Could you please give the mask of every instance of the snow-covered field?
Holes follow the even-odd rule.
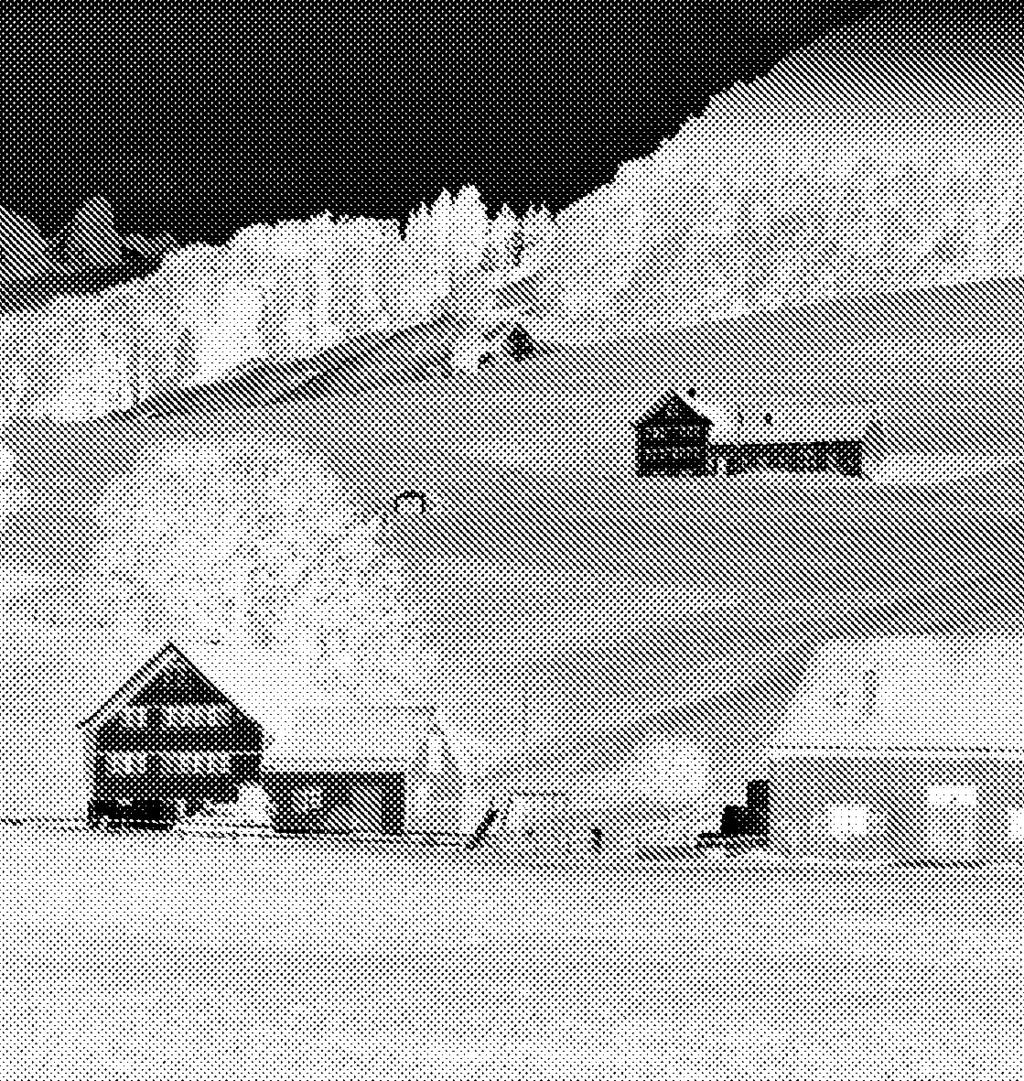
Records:
[[[0,1074],[10,1078],[115,1081],[194,1079],[528,1079],[832,1079],[1007,1078],[1020,1076],[1024,1034],[1019,1002],[1024,869],[835,871],[676,865],[484,866],[459,853],[386,854],[315,841],[265,841],[15,832],[4,831]]]

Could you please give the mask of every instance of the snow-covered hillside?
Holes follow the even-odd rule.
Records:
[[[472,186],[415,209],[406,222],[331,217],[251,225],[222,246],[195,244],[170,253],[148,278],[86,300],[58,301],[37,314],[0,318],[0,339],[9,362],[0,398],[14,413],[70,420],[125,409],[171,388],[225,382],[241,369],[276,372],[365,338],[440,321],[463,327],[449,350],[457,359],[466,340],[515,315],[537,340],[576,346],[829,301],[1018,278],[1024,273],[1024,129],[1018,120],[1024,83],[989,24],[961,10],[937,38],[919,19],[892,26],[890,12],[821,40],[790,57],[762,79],[727,90],[649,157],[625,163],[614,180],[551,217],[544,209],[489,214]],[[89,265],[110,261],[111,225],[98,203],[84,206],[67,232]],[[812,70],[815,96],[804,93]]]
[[[968,4],[932,20],[898,18],[889,5],[864,23],[843,28],[788,57],[764,77],[726,91],[650,156],[623,164],[614,180],[562,211],[539,261],[546,335],[568,341],[697,323],[845,295],[871,294],[1020,275],[1024,264],[1024,207],[1020,187],[1024,132],[1020,121],[1024,82],[1013,58],[1020,45],[1020,26],[995,27]]]
[[[3,693],[12,713],[33,718],[15,737],[42,765],[34,777],[19,763],[8,794],[51,789],[73,739],[71,727],[166,638],[220,666],[231,663],[218,639],[257,672],[293,648],[287,575],[307,571],[321,630],[340,629],[341,597],[327,603],[338,566],[315,555],[336,499],[314,485],[264,489],[275,469],[324,478],[364,513],[387,513],[379,538],[396,576],[371,589],[361,657],[375,666],[373,619],[386,642],[387,611],[414,613],[420,702],[437,707],[481,797],[515,784],[569,789],[580,802],[656,797],[668,761],[694,764],[686,791],[714,805],[740,796],[739,782],[760,771],[759,750],[815,642],[826,635],[1014,623],[1022,605],[1014,566],[1023,536],[1017,511],[1024,493],[1024,409],[1016,344],[1008,334],[1024,297],[1018,286],[999,283],[766,315],[606,346],[547,350],[532,360],[472,377],[438,376],[351,393],[337,384],[207,409],[201,399],[182,400],[168,415],[110,417],[74,425],[19,419],[5,433],[19,493],[0,541],[7,620]],[[803,486],[755,478],[640,481],[629,472],[630,422],[668,385],[694,385],[713,398],[753,393],[879,401],[895,455],[892,483]],[[396,494],[410,488],[425,492],[431,511],[415,518],[388,514]],[[306,677],[274,684],[288,709],[312,709]],[[240,583],[259,597],[270,623],[237,604]],[[926,483],[907,483],[906,460],[933,463]],[[950,456],[986,455],[986,461],[950,471]],[[689,807],[677,780],[661,803]],[[171,501],[158,521],[148,491]],[[324,718],[360,729],[356,712]]]
[[[208,1081],[321,1081],[328,1077],[354,1081],[579,1081],[583,1061],[588,1081],[778,1078],[793,1081],[1000,1080],[1018,1075],[1023,1024],[1007,981],[1019,982],[1024,891],[1018,867],[831,870],[644,863],[627,867],[605,858],[567,866],[477,861],[468,853],[353,844],[335,838],[252,840],[171,835],[65,834],[24,829],[2,831],[6,867],[0,960],[7,978],[0,999],[0,1072],[11,1078],[89,1081],[193,1081],[198,1061]]]
[[[506,208],[490,218],[476,190],[467,186],[454,199],[446,192],[413,213],[402,231],[397,221],[319,217],[247,227],[222,246],[194,244],[180,249],[171,237],[118,237],[111,208],[102,198],[89,200],[48,248],[39,240],[45,270],[0,290],[0,337],[7,363],[0,381],[0,416],[42,416],[68,422],[129,409],[169,391],[230,381],[243,372],[291,387],[305,378],[389,338],[406,343],[423,327],[450,330],[452,326],[508,330],[529,301],[523,283],[542,237],[553,227],[548,211],[531,209],[519,218]],[[9,214],[0,223],[10,234],[16,219]],[[450,357],[453,344],[446,339],[444,354]]]

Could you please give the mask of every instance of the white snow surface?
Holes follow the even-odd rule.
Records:
[[[559,865],[477,860],[455,851],[399,852],[318,841],[93,835],[4,829],[5,867],[0,941],[0,1073],[28,1081],[170,1081],[234,1079],[479,1081],[656,1079],[831,1078],[842,1081],[917,1081],[920,1077],[995,1078],[1015,1075],[1024,1027],[1009,986],[1020,980],[1021,876],[968,870],[835,871],[696,864],[622,864],[613,859]],[[956,1040],[948,1039],[950,1016],[957,1017]]]
[[[821,647],[811,662],[772,742],[781,747],[914,748],[980,748],[1021,752],[1024,748],[1024,634],[908,635],[832,641]]]

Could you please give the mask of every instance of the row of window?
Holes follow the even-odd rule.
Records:
[[[652,426],[641,429],[647,438],[654,440],[664,440],[675,437],[695,439],[701,439],[704,433],[703,429],[698,426],[680,426],[666,427]]]
[[[225,752],[206,752],[173,751],[154,754],[143,752],[105,752],[100,756],[104,771],[107,775],[122,776],[136,776],[154,772],[166,775],[188,774],[211,775],[229,775],[232,771],[232,761],[235,756]]]
[[[300,815],[313,815],[321,813],[324,808],[324,795],[321,786],[309,785],[295,787],[291,793],[291,805],[294,813]],[[416,787],[416,796],[421,806],[429,803],[431,799],[431,789],[429,781],[422,781]]]
[[[827,810],[827,829],[830,836],[842,840],[858,836],[879,836],[885,832],[885,816],[875,812],[867,804],[833,804]],[[1007,835],[1010,839],[1024,840],[1024,808],[1007,808]],[[929,803],[932,808],[973,805],[965,802],[957,802],[956,798],[944,801],[937,797],[937,793],[929,792]],[[957,789],[962,786],[938,786],[942,789]]]
[[[825,469],[835,472],[845,468],[856,469],[856,460],[841,460],[834,454],[820,456],[810,449],[785,451],[767,455],[762,451],[742,453],[729,459],[723,456],[714,456],[712,472],[723,476],[731,470],[742,471],[749,469],[784,469],[793,471],[810,472]],[[645,462],[664,461],[699,461],[704,455],[704,448],[698,446],[661,448],[644,446],[639,449],[640,460]]]
[[[698,461],[702,456],[698,448],[692,447],[672,447],[668,448],[654,448],[642,450],[642,460],[650,462],[679,461]]]
[[[230,724],[232,719],[232,708],[226,704],[188,704],[177,706],[148,707],[144,706],[126,708],[120,715],[121,726],[132,728],[149,728],[151,710],[160,709],[160,725],[173,728],[206,727],[226,726]]]

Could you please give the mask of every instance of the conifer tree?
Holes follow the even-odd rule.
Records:
[[[475,187],[468,186],[463,188],[453,202],[451,212],[451,231],[449,239],[449,274],[453,284],[478,267],[486,248],[489,224],[487,212],[479,192]]]
[[[522,225],[508,204],[504,204],[490,224],[482,264],[483,269],[500,280],[517,266],[522,253]]]
[[[547,206],[543,205],[538,209],[531,205],[522,218],[522,234],[523,246],[519,264],[532,270],[540,253],[552,238],[554,231],[554,220]]]
[[[517,323],[506,336],[503,350],[507,358],[515,362],[520,362],[529,358],[535,353],[535,345],[530,335],[521,323]]]

